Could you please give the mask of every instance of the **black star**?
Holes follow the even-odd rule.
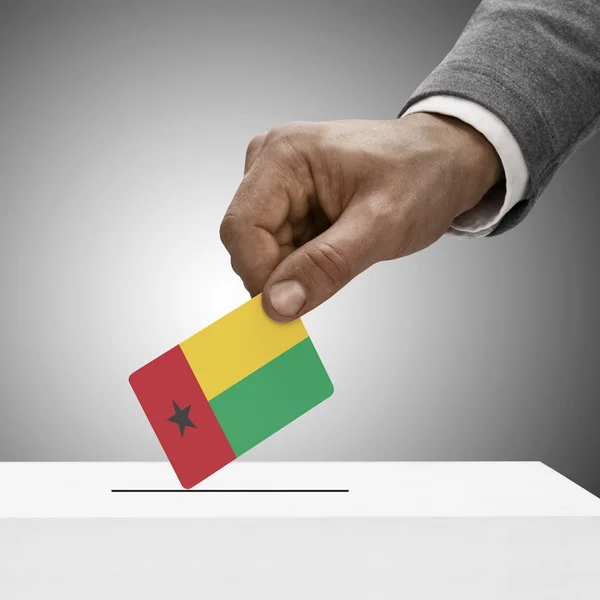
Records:
[[[179,427],[182,438],[186,427],[196,428],[196,427],[189,417],[189,413],[192,405],[187,406],[186,408],[182,409],[173,400],[174,411],[175,409],[175,414],[171,417],[168,420],[177,424]]]

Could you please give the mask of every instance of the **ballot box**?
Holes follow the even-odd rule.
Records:
[[[168,463],[0,463],[0,598],[113,598],[146,599],[163,598],[256,599],[357,598],[563,599],[600,599],[600,500],[540,462],[328,462],[311,463],[283,462],[259,463],[236,461],[193,489],[183,491]]]

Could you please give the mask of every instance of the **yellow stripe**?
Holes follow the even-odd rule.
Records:
[[[182,350],[208,400],[212,399],[222,392],[300,342],[309,336],[300,319],[287,324],[277,323],[268,318],[263,309],[260,294],[180,344]]]

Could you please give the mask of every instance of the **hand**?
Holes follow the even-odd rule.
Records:
[[[427,247],[445,233],[456,216],[473,207],[502,176],[502,165],[492,145],[473,128],[453,118],[425,113],[414,113],[404,118],[385,121],[342,121],[319,123],[289,123],[253,139],[247,150],[245,175],[221,224],[221,239],[231,256],[232,266],[252,296],[262,292],[264,309],[276,321],[290,321],[306,313],[330,297],[357,275],[377,262],[402,257]]]

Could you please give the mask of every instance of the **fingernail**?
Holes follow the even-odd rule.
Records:
[[[291,280],[286,280],[275,283],[271,288],[269,297],[273,309],[282,316],[287,317],[293,316],[301,310],[305,303],[307,298],[306,293],[303,287],[299,282]]]

